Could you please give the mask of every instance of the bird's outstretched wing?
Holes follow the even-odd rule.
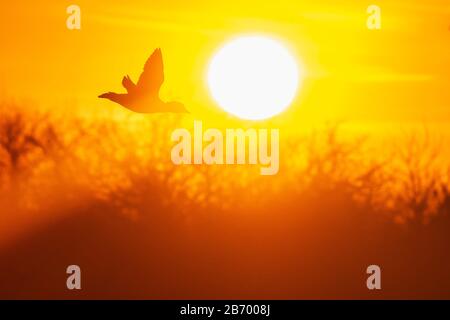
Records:
[[[159,48],[154,51],[145,64],[143,73],[141,74],[137,84],[139,91],[148,93],[149,94],[157,94],[164,80],[164,76],[163,63],[161,49]]]
[[[124,77],[123,76],[122,84],[123,86],[127,91],[129,93],[135,90],[136,86],[128,75]]]

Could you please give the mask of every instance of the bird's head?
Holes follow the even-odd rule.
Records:
[[[184,104],[177,102],[171,102],[167,103],[167,109],[171,111],[171,112],[178,113],[191,113],[185,108]]]
[[[97,97],[99,98],[106,99],[110,99],[110,100],[114,98],[116,95],[117,97],[117,94],[112,92],[109,92],[102,94]]]

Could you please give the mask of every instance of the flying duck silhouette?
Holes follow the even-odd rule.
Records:
[[[164,80],[164,76],[163,63],[161,49],[159,48],[153,52],[144,65],[144,69],[136,85],[127,74],[123,79],[122,84],[128,93],[124,94],[120,94],[112,92],[105,93],[99,96],[99,98],[105,98],[117,103],[130,110],[140,113],[160,113],[164,112],[179,113],[188,113],[184,105],[178,102],[172,102],[164,103],[159,97],[159,92]]]

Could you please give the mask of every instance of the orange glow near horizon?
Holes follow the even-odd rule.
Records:
[[[450,0],[376,0],[381,10],[381,30],[369,30],[367,9],[371,2],[356,0],[275,1],[137,0],[120,1],[74,0],[81,9],[81,31],[66,28],[68,1],[50,0],[34,3],[18,0],[3,2],[0,19],[0,299],[32,298],[205,299],[330,299],[450,298],[450,124]],[[208,71],[217,52],[233,39],[253,34],[280,43],[290,58],[281,75],[272,69],[281,98],[264,106],[269,93],[265,91],[249,114],[219,106],[224,101],[210,93]],[[382,265],[382,291],[367,290],[366,269],[369,263]],[[82,290],[66,290],[68,263],[82,266]],[[236,102],[227,82],[218,81],[219,96]],[[234,90],[245,96],[245,80]],[[259,52],[246,52],[250,61]],[[224,63],[213,81],[223,75]],[[298,79],[291,69],[298,65]],[[157,47],[154,57],[145,63]],[[149,113],[135,113],[125,108]]]

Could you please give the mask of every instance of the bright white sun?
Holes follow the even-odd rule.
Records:
[[[291,104],[299,86],[300,71],[295,59],[285,47],[275,40],[260,36],[245,36],[234,39],[219,50],[212,59],[208,71],[208,85],[211,93],[216,102],[226,111],[242,119],[257,120],[269,118],[281,112]]]

